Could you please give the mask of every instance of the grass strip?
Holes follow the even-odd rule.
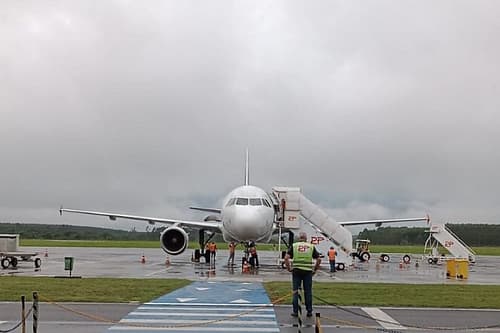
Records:
[[[318,296],[321,300],[314,298],[314,304],[319,305],[337,304],[343,306],[355,305],[353,306],[438,307],[461,308],[485,308],[500,309],[500,285],[403,284],[361,283],[314,282],[313,296]],[[5,276],[0,278],[0,301],[18,301],[23,293],[30,300],[33,291],[38,291],[43,298],[59,302],[129,302],[133,301],[146,302],[177,289],[188,285],[191,281],[179,279],[136,279],[94,278],[72,279],[45,277],[25,277]],[[280,304],[290,304],[291,282],[266,282],[264,285],[272,302],[281,299]]]
[[[406,307],[433,307],[456,308],[479,308],[500,309],[500,285],[461,285],[439,284],[403,284],[357,283],[314,282],[313,289],[313,296],[318,296],[321,300],[314,298],[313,303],[317,305],[328,305],[335,304],[343,306],[368,306],[381,307],[385,306]],[[279,299],[291,293],[291,282],[266,282],[265,287],[271,300]],[[291,296],[284,299],[285,304],[291,303]]]
[[[16,301],[20,300],[21,295],[26,295],[27,299],[31,300],[33,291],[38,291],[41,297],[47,300],[62,302],[109,302],[113,303],[124,302],[146,302],[177,289],[185,286],[192,282],[188,280],[178,279],[133,279],[125,278],[121,279],[111,278],[80,278],[28,277],[4,276],[0,278],[0,301]]]

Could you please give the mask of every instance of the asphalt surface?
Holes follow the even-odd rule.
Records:
[[[486,332],[500,332],[500,310],[477,310],[394,308],[379,308],[402,326],[394,328],[385,329],[383,325],[374,319],[370,318],[364,310],[358,307],[335,308],[315,306],[315,312],[320,313],[320,322],[323,332],[415,332],[471,332],[475,331]],[[50,304],[40,303],[39,332],[62,333],[104,333],[114,324],[94,319],[90,319]],[[117,322],[139,306],[135,304],[100,304],[64,303],[65,307],[75,311],[85,313],[108,321]],[[18,303],[0,303],[0,330],[5,330],[17,323],[20,317],[20,307]],[[298,332],[297,319],[290,317],[290,306],[274,306],[280,332]],[[315,332],[315,318],[304,318],[302,332]],[[32,322],[30,319],[27,324],[29,333],[31,332]],[[17,328],[14,332],[21,332],[21,328]],[[493,328],[484,329],[488,326],[497,326]],[[421,329],[407,327],[414,326]],[[144,332],[151,331],[144,328]]]
[[[85,277],[121,277],[144,278],[184,278],[194,280],[206,279],[240,281],[290,281],[290,274],[279,267],[277,253],[270,251],[260,251],[259,256],[261,267],[252,273],[241,273],[241,262],[235,262],[235,267],[227,267],[227,251],[222,250],[218,252],[214,270],[208,264],[191,262],[192,251],[188,250],[178,256],[168,258],[169,264],[166,264],[167,256],[161,249],[90,248],[42,248],[37,250],[41,253],[42,265],[40,270],[35,269],[32,262],[19,262],[17,269],[0,269],[0,275],[11,274],[29,276],[55,276],[68,275],[69,272],[64,271],[64,257],[69,256],[74,257],[74,266],[73,275]],[[333,275],[328,272],[328,264],[325,259],[320,272],[313,279],[318,281],[371,282],[415,283],[480,284],[498,284],[500,273],[500,257],[484,256],[477,256],[477,263],[469,268],[469,278],[465,280],[446,279],[446,265],[430,265],[419,256],[413,255],[411,264],[400,266],[399,260],[403,254],[391,254],[391,261],[387,263],[381,263],[374,259],[367,263],[358,263],[342,272],[338,272]],[[143,265],[140,261],[143,254],[147,260]],[[24,248],[28,251],[33,251],[33,248]],[[48,257],[43,256],[47,250]],[[373,258],[377,257],[374,253]]]
[[[179,257],[168,257],[159,249],[87,248],[44,248],[38,249],[41,253],[42,265],[41,269],[35,269],[32,262],[20,261],[17,269],[0,269],[0,275],[39,276],[60,276],[69,274],[64,269],[64,257],[71,256],[75,258],[73,275],[85,277],[182,278],[205,282],[209,281],[218,282],[228,281],[239,282],[290,281],[289,273],[279,268],[277,256],[274,252],[259,251],[261,266],[257,271],[250,273],[242,273],[240,263],[231,268],[227,266],[227,251],[219,251],[214,268],[207,264],[191,262],[191,252],[187,251]],[[481,332],[500,332],[500,310],[481,310],[382,308],[368,308],[350,307],[346,308],[316,307],[315,311],[320,313],[323,332],[442,332],[443,330],[457,332],[471,332],[475,328],[481,328]],[[430,265],[417,256],[412,256],[412,264],[400,266],[399,259],[402,255],[393,254],[391,263],[379,263],[373,260],[365,264],[358,263],[344,272],[329,274],[326,262],[322,267],[322,271],[315,276],[316,281],[376,282],[465,284],[499,284],[500,257],[478,256],[476,265],[470,267],[468,280],[447,279],[444,265]],[[64,332],[81,333],[105,332],[117,322],[139,307],[139,304],[63,304],[77,312],[42,303],[40,307],[40,317],[39,332]],[[280,332],[298,332],[298,320],[290,316],[290,306],[275,306],[274,309]],[[0,303],[0,332],[13,326],[19,317],[19,303]],[[315,318],[304,318],[304,326],[301,332],[314,332]],[[140,329],[136,332],[150,332],[147,328]],[[141,264],[141,258],[144,254],[146,262]],[[22,332],[20,327],[13,332]],[[82,313],[91,315],[83,318]],[[397,322],[390,325],[385,321]],[[25,248],[30,252],[34,248]],[[419,259],[418,267],[414,264]]]

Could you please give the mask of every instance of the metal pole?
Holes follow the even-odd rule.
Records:
[[[33,333],[37,333],[38,323],[38,294],[37,292],[33,292]]]
[[[316,313],[315,329],[315,333],[322,333],[323,331],[321,327],[320,318],[320,313]]]
[[[22,313],[21,312],[22,318],[22,333],[26,333],[26,322],[25,301],[25,295],[22,295],[21,297]]]
[[[278,244],[278,267],[280,266],[281,260],[281,246],[282,228],[281,223],[282,222],[278,221],[279,225],[279,229]]]

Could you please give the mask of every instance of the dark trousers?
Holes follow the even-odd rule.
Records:
[[[330,266],[330,272],[334,272],[336,271],[335,266],[335,260],[329,260]]]
[[[298,314],[298,296],[299,288],[303,287],[302,288],[304,292],[304,302],[307,313],[312,313],[312,271],[306,271],[298,269],[294,269],[292,273],[292,287],[294,292],[293,297],[292,303],[293,307],[293,312]]]
[[[256,255],[254,255],[250,257],[249,262],[250,260],[250,265],[253,267],[258,267],[259,265],[258,256]]]

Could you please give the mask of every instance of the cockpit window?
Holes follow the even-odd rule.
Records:
[[[260,198],[252,198],[248,199],[250,200],[250,205],[254,206],[258,206],[262,205],[261,200]]]
[[[231,198],[228,202],[226,206],[226,207],[234,205],[234,204],[236,200],[236,198]]]
[[[236,201],[236,205],[248,205],[248,198],[237,198]]]
[[[270,203],[266,200],[268,199],[263,198],[262,200],[265,206],[270,207],[271,207]]]

